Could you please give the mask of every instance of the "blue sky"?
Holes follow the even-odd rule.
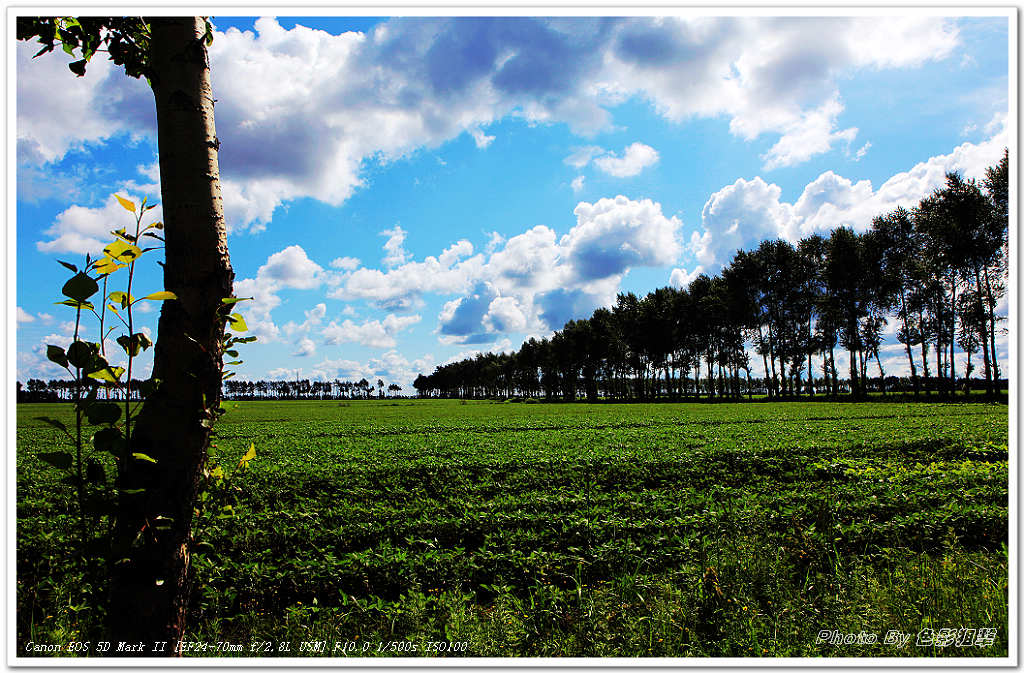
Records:
[[[718,270],[738,250],[770,237],[798,238],[844,225],[864,230],[875,215],[914,204],[941,184],[946,169],[980,178],[1014,140],[1008,81],[1008,17],[956,17],[889,13],[884,16],[827,17],[439,18],[212,18],[217,30],[211,56],[222,179],[237,295],[257,297],[242,310],[259,341],[245,348],[240,378],[384,379],[407,388],[416,374],[480,350],[510,350],[612,301],[619,291],[644,292]],[[96,57],[85,78],[74,78],[59,52],[32,60],[33,44],[17,44],[17,378],[57,378],[62,371],[45,359],[45,344],[68,344],[70,310],[56,305],[65,273],[56,260],[77,262],[105,245],[108,231],[131,223],[111,194],[159,201],[152,97],[146,86]],[[152,255],[137,279],[136,296],[162,288]],[[902,347],[891,339],[882,356],[888,373],[903,372]],[[157,311],[138,316],[155,335]]]

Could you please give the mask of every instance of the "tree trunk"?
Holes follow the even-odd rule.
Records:
[[[905,345],[909,363],[912,382],[915,397],[919,396],[919,382],[916,370],[910,342],[911,341],[908,322],[905,291],[901,289],[900,294],[901,307],[900,314],[902,321],[906,341]]]
[[[949,394],[952,399],[956,394],[957,381],[955,361],[956,331],[956,281],[954,280],[952,284],[950,304],[950,334],[949,353],[950,375],[950,387]]]
[[[144,492],[120,497],[114,543],[115,552],[108,623],[112,641],[173,641],[183,636],[188,603],[191,532],[194,501],[206,460],[210,426],[220,399],[223,325],[219,313],[223,299],[232,295],[233,272],[229,261],[221,197],[210,73],[203,37],[206,24],[198,17],[152,19],[150,58],[158,124],[159,159],[166,244],[164,272],[164,286],[179,298],[162,303],[152,375],[162,383],[136,418],[131,451],[150,455],[157,462],[129,461],[124,487]],[[148,647],[143,656],[154,656]]]
[[[993,397],[993,392],[992,369],[989,354],[989,348],[987,322],[987,317],[985,313],[982,295],[983,291],[981,283],[980,269],[975,266],[975,285],[977,292],[977,306],[981,320],[979,325],[980,331],[979,335],[982,348],[986,382],[986,397],[990,399]],[[970,372],[970,353],[968,350],[968,369]]]
[[[998,381],[1000,377],[1000,373],[998,361],[996,354],[996,344],[995,340],[996,328],[996,320],[993,309],[994,301],[988,269],[988,265],[983,266],[987,295],[986,305],[988,309],[990,347],[993,372],[993,379],[998,390]]]

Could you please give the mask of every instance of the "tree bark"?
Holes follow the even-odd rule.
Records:
[[[124,488],[145,490],[140,494],[121,494],[114,543],[115,552],[108,622],[112,641],[173,641],[183,636],[189,596],[191,527],[195,497],[206,460],[211,427],[220,398],[223,326],[221,313],[222,299],[231,296],[233,276],[228,253],[220,187],[210,70],[203,37],[206,25],[201,17],[153,18],[150,51],[151,80],[156,104],[165,243],[164,287],[177,295],[177,300],[165,301],[160,314],[152,375],[161,382],[136,419],[130,451],[144,453],[156,460],[155,464],[139,460],[128,461]],[[147,649],[143,656],[160,655]]]

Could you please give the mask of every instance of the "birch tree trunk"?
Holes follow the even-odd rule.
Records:
[[[112,640],[172,642],[183,635],[188,604],[191,532],[194,502],[206,459],[212,421],[220,398],[223,325],[221,314],[222,299],[232,295],[233,272],[229,260],[221,196],[211,83],[207,52],[203,39],[206,24],[201,17],[159,17],[151,20],[150,61],[158,124],[159,161],[166,244],[164,286],[179,298],[163,302],[154,357],[153,376],[162,383],[155,394],[147,400],[135,422],[131,451],[144,453],[156,460],[155,464],[136,459],[127,467],[124,489],[145,489],[139,494],[121,496],[114,541],[115,551],[108,621]],[[160,656],[148,647],[143,656]]]

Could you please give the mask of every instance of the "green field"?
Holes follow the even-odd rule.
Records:
[[[215,454],[230,465],[254,442],[258,456],[239,479],[232,511],[205,506],[197,521],[196,584],[189,639],[242,644],[241,656],[302,656],[301,642],[326,641],[326,654],[357,656],[846,656],[1008,656],[1008,414],[1006,405],[846,403],[607,405],[388,400],[357,402],[236,403],[218,425]],[[17,502],[18,644],[100,639],[100,586],[72,551],[71,488],[58,482],[60,475],[35,456],[61,442],[58,431],[34,419],[41,415],[71,417],[70,406],[18,406]],[[947,641],[943,628],[995,629],[989,645]],[[816,643],[820,631],[879,634],[877,644]],[[911,634],[904,648],[881,643],[889,630]],[[929,646],[917,646],[923,628],[940,636]]]

